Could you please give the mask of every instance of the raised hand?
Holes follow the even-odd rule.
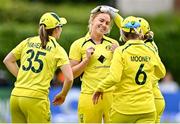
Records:
[[[95,50],[93,47],[88,47],[90,48],[86,49],[86,56],[87,60],[91,60],[90,59],[93,54]]]
[[[115,44],[112,44],[110,49],[113,53],[115,50],[118,46],[118,45],[114,43]]]

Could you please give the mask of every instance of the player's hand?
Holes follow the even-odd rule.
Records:
[[[98,6],[92,10],[91,9],[91,14],[92,14],[96,13],[100,11],[100,12],[109,13],[113,18],[116,12],[117,13],[120,11],[118,9],[105,5],[101,5],[99,6]]]
[[[119,12],[119,10],[110,6],[103,5],[100,7],[100,11],[103,12],[110,13],[110,11],[113,11],[115,13]]]
[[[93,104],[97,104],[100,96],[102,100],[103,98],[103,92],[95,92],[93,95],[92,99],[93,103]]]
[[[116,13],[120,12],[119,11],[118,9],[108,6],[103,5],[102,7],[101,5],[100,11],[105,13],[109,13],[111,16],[112,17],[114,18]]]
[[[93,54],[95,50],[93,47],[89,47],[86,51],[86,56],[87,60],[91,60],[90,59]]]
[[[55,97],[53,101],[53,104],[56,105],[60,105],[64,103],[66,96],[62,95],[62,93],[58,93]]]
[[[97,7],[91,10],[91,14],[92,14],[96,13],[100,11],[101,6],[97,6]]]
[[[115,50],[118,46],[118,45],[114,43],[115,44],[112,44],[110,49],[113,53]]]

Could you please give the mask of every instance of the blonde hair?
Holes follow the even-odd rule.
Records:
[[[90,34],[91,32],[91,28],[92,24],[91,23],[96,17],[98,15],[104,12],[99,11],[98,12],[90,14],[90,17],[88,23],[88,27]],[[113,25],[113,22],[111,17],[109,13],[105,13],[109,15],[111,20],[110,19],[110,24],[109,29],[107,33],[107,34],[111,32],[110,31]]]

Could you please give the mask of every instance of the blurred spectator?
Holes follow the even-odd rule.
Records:
[[[170,71],[167,71],[166,75],[162,81],[161,81],[159,85],[160,89],[163,93],[174,93],[178,91],[179,89],[178,83],[175,81],[174,80],[172,75]]]
[[[55,72],[54,77],[51,81],[51,83],[50,81],[51,86],[56,87],[62,85],[64,82],[64,76],[60,68],[57,68]]]
[[[10,86],[9,85],[7,78],[7,75],[5,71],[0,69],[0,87]]]

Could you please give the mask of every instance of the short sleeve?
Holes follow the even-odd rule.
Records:
[[[57,49],[57,53],[56,53],[55,57],[57,61],[57,67],[60,67],[64,65],[69,64],[69,61],[68,56],[66,52],[62,47],[58,47]]]
[[[14,48],[11,52],[11,54],[12,52],[15,57],[17,61],[18,60],[22,57],[21,56],[23,49],[27,43],[27,39],[23,41]]]
[[[82,59],[81,54],[81,48],[78,40],[76,41],[71,45],[69,53],[69,57],[72,61],[73,60],[81,61],[81,57]]]

